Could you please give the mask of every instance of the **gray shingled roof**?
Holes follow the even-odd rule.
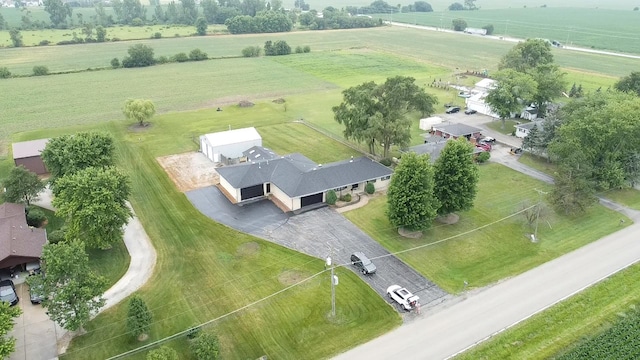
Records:
[[[31,228],[26,224],[25,207],[21,204],[5,203],[0,205],[0,263],[4,263],[6,258],[13,257],[26,257],[39,258],[42,253],[42,249],[46,241],[46,234],[45,229]]]
[[[250,164],[248,163],[218,168],[218,173],[235,188],[243,188],[269,182],[272,183],[292,198],[299,197],[391,175],[392,170],[379,163],[364,157],[321,165],[317,164],[300,154],[293,154],[277,159]]]
[[[438,125],[433,127],[434,130],[439,130],[444,133],[450,134],[452,136],[463,136],[470,135],[481,132],[481,129],[471,126],[464,124],[457,123],[453,123],[448,125]]]
[[[427,143],[414,146],[409,148],[409,150],[419,155],[425,154],[429,154],[431,162],[435,162],[439,157],[441,152],[446,145],[446,140],[445,142],[433,143]],[[474,146],[473,154],[482,152],[483,150],[479,148]]]
[[[254,146],[243,152],[243,156],[247,157],[248,161],[254,161],[271,160],[280,157],[276,153],[269,149],[261,146]]]

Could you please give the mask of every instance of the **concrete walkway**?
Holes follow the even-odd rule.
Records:
[[[124,242],[130,257],[130,263],[127,271],[119,281],[106,291],[103,296],[106,301],[104,307],[100,309],[98,313],[114,306],[140,288],[146,283],[153,273],[157,257],[156,252],[150,240],[131,206],[129,206],[134,216],[125,227],[124,236]],[[58,341],[58,353],[64,353],[70,341],[75,334],[61,328],[56,324],[56,334]],[[39,196],[39,200],[34,202],[35,205],[54,211],[55,211],[51,203],[52,199],[51,193],[49,189],[45,189]]]
[[[335,208],[336,212],[341,213],[342,213],[359,208],[363,207],[367,205],[369,200],[369,196],[367,194],[363,193],[364,194],[359,194],[359,201],[356,203],[348,205],[343,207],[337,208]]]

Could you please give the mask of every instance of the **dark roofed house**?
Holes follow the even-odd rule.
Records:
[[[451,138],[456,139],[460,137],[465,137],[469,140],[472,138],[477,138],[481,136],[481,129],[471,126],[464,124],[456,123],[452,123],[447,125],[439,125],[433,126],[433,132],[435,136],[440,136],[446,138]]]
[[[431,162],[435,162],[439,158],[440,154],[446,145],[447,141],[442,141],[438,142],[426,142],[423,144],[417,145],[409,148],[409,151],[413,152],[419,155],[425,154],[429,154]],[[473,152],[474,156],[484,151],[480,148],[474,146]]]
[[[245,202],[258,200],[269,196],[282,210],[291,211],[305,207],[320,204],[326,202],[326,193],[331,190],[357,192],[362,192],[367,183],[373,183],[377,191],[387,187],[392,170],[379,163],[364,157],[326,164],[317,164],[298,153],[272,159],[218,168],[217,171],[220,176],[220,188],[230,201],[241,204]]]
[[[525,138],[529,133],[534,126],[536,126],[538,131],[542,131],[543,129],[543,121],[541,120],[537,120],[539,121],[534,121],[527,123],[522,124],[518,124],[515,126],[516,130],[515,135],[519,138]]]
[[[26,222],[25,210],[25,206],[21,204],[5,203],[0,205],[0,268],[9,268],[18,265],[40,260],[42,249],[47,239],[45,230],[36,228],[29,227]]]
[[[14,162],[16,166],[23,165],[26,169],[39,175],[48,173],[41,157],[42,150],[44,150],[49,139],[41,139],[37,140],[14,143],[12,144],[13,156]]]
[[[269,160],[274,159],[280,157],[276,153],[269,149],[261,146],[253,146],[247,150],[242,153],[245,158],[250,162],[265,160]]]

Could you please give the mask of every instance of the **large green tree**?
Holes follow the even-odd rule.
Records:
[[[16,318],[18,318],[22,312],[19,306],[12,306],[8,303],[0,300],[0,358],[4,359],[9,357],[15,350],[16,339],[8,334],[13,330]]]
[[[125,57],[122,61],[123,67],[127,68],[138,67],[143,67],[150,66],[155,64],[154,54],[154,50],[149,46],[142,44],[137,44],[130,47],[128,51],[129,56]]]
[[[44,182],[40,180],[36,174],[27,170],[24,166],[20,165],[11,170],[8,177],[4,180],[3,185],[6,190],[3,198],[8,202],[17,203],[23,203],[29,206],[32,201],[37,199],[38,195],[44,188]]]
[[[50,19],[54,27],[58,27],[61,25],[66,24],[66,19],[72,17],[72,9],[69,3],[65,3],[61,0],[45,0],[43,1],[45,11],[49,13]]]
[[[596,203],[597,199],[595,195],[595,187],[591,180],[592,176],[591,174],[592,170],[591,166],[585,162],[579,153],[569,159],[565,159],[562,164],[558,167],[558,171],[554,175],[554,187],[549,195],[550,202],[557,211],[566,214],[577,214],[585,212],[587,208]]]
[[[391,145],[405,147],[410,143],[412,119],[408,116],[415,111],[419,111],[423,117],[433,113],[433,106],[437,103],[437,99],[424,91],[424,89],[415,84],[415,79],[411,77],[397,76],[388,79],[381,85],[370,81],[343,91],[343,100],[340,105],[333,107],[334,117],[337,122],[345,126],[344,134],[346,138],[360,142],[364,142],[368,145],[370,153],[375,155],[375,148],[377,144],[383,147],[383,156],[388,158]]]
[[[543,132],[536,123],[529,131],[527,135],[522,142],[522,148],[530,152],[535,155],[539,156],[543,154],[544,150],[544,134]]]
[[[127,120],[135,120],[141,126],[143,126],[145,121],[147,121],[154,115],[156,111],[154,103],[150,100],[142,99],[128,99],[125,103],[123,110],[123,112]]]
[[[191,341],[190,346],[191,351],[197,360],[216,360],[221,358],[220,351],[220,347],[218,337],[214,334],[210,332],[201,332],[196,338]]]
[[[562,108],[560,115],[562,119],[562,125],[555,130],[555,136],[548,150],[553,159],[562,164],[567,162],[576,163],[581,163],[592,168],[588,178],[597,191],[627,187],[637,179],[639,174],[634,161],[640,153],[640,122],[637,117],[640,112],[640,98],[632,94],[616,92],[594,93],[583,98],[573,100]],[[577,152],[582,156],[579,162],[572,160]],[[575,168],[571,165],[569,169]]]
[[[66,242],[60,242],[56,244],[46,244],[43,249],[42,262],[44,276],[33,277],[29,282],[33,286],[41,285],[45,296],[42,305],[46,308],[50,318],[67,330],[73,331],[81,329],[90,319],[91,315],[103,306],[105,302],[102,295],[106,287],[106,280],[102,277],[95,274],[89,267],[89,259],[83,243],[77,240]]]
[[[71,135],[64,135],[50,139],[42,153],[42,158],[51,176],[50,182],[55,185],[56,180],[68,174],[72,174],[80,170],[90,167],[107,167],[114,164],[114,151],[115,147],[111,136],[106,134],[95,132],[82,132]],[[55,195],[55,187],[54,185],[53,190]]]
[[[440,204],[438,210],[438,214],[445,215],[458,211],[464,211],[470,209],[473,205],[477,191],[477,185],[479,178],[479,174],[477,166],[473,160],[473,154],[474,146],[464,138],[458,138],[460,139],[448,141],[435,163],[434,170],[434,193]]]
[[[640,72],[633,72],[627,76],[622,78],[617,82],[616,82],[614,86],[617,90],[625,92],[633,93],[640,96]]]
[[[152,320],[152,315],[143,299],[139,295],[134,295],[129,301],[127,321],[126,325],[129,332],[135,339],[146,334],[149,332]]]
[[[524,42],[521,42],[514,46],[502,59],[499,65],[499,69],[512,69],[521,72],[525,72],[535,68],[541,65],[549,64],[553,64],[553,55],[551,52],[551,46],[547,41],[540,39],[529,39]]]
[[[429,228],[433,219],[437,216],[437,212],[440,207],[439,202],[434,193],[434,171],[428,155],[417,155],[413,152],[404,154],[392,177],[387,194],[387,215],[392,225],[410,230],[423,230]]]
[[[562,72],[557,65],[551,64],[542,64],[528,71],[528,72],[536,82],[536,90],[531,100],[536,103],[540,115],[546,114],[547,103],[549,103],[556,98],[561,96],[562,92],[566,90],[568,84],[565,78],[566,73]]]
[[[67,237],[71,239],[83,239],[88,247],[106,249],[123,239],[123,227],[133,215],[126,202],[130,192],[130,185],[127,177],[115,168],[98,168],[94,167],[85,169],[59,179],[56,184],[56,196],[53,201],[53,206],[57,209],[56,215],[66,219]]]
[[[502,127],[505,128],[505,119],[510,118],[513,113],[519,113],[523,106],[532,100],[536,92],[537,84],[535,80],[529,75],[525,73],[521,73],[512,69],[506,69],[496,73],[495,78],[497,82],[496,87],[490,90],[485,100],[494,112],[499,115],[502,121]]]

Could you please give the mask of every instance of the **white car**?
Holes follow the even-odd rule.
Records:
[[[419,297],[414,295],[405,288],[401,287],[398,285],[393,285],[387,288],[387,292],[388,296],[396,302],[401,305],[404,310],[409,311],[418,305]]]

